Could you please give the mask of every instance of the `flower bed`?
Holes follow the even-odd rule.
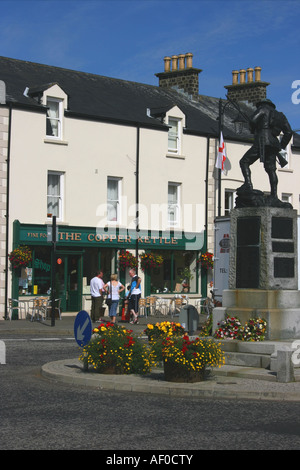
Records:
[[[80,359],[85,363],[86,369],[91,368],[100,373],[127,374],[145,374],[151,371],[151,367],[155,364],[150,348],[146,345],[137,337],[132,334],[132,330],[128,330],[112,323],[101,324],[93,330],[93,335],[90,342],[84,347]]]
[[[218,329],[214,332],[214,337],[220,339],[233,339],[242,340],[243,338],[243,328],[240,321],[237,317],[231,317],[227,316],[226,318],[219,323],[218,324]]]
[[[214,337],[220,339],[234,339],[244,341],[263,341],[265,337],[267,325],[266,319],[258,318],[250,319],[243,327],[240,321],[237,317],[231,317],[227,316],[225,319],[218,324],[219,325],[214,334]]]
[[[205,374],[206,367],[221,367],[225,362],[225,357],[220,345],[210,339],[202,339],[198,338],[191,340],[186,334],[182,337],[167,338],[163,342],[162,355],[164,362],[165,380],[175,382],[194,382],[204,380]]]
[[[263,341],[265,338],[267,323],[265,319],[259,318],[255,318],[253,319],[249,319],[246,323],[244,327],[243,338],[246,341]]]
[[[160,323],[158,322],[154,325],[150,323],[144,331],[144,333],[148,338],[149,343],[152,349],[154,355],[157,361],[162,361],[162,344],[164,340],[168,337],[183,336],[185,332],[185,330],[180,323],[166,321]]]
[[[217,342],[211,339],[204,339],[198,338],[191,340],[179,323],[171,322],[162,322],[154,325],[148,324],[145,332],[149,339],[149,344],[145,344],[140,338],[133,335],[132,330],[128,330],[113,323],[103,323],[93,330],[91,341],[85,346],[79,359],[84,362],[85,370],[91,369],[99,373],[122,374],[146,374],[162,360],[164,365],[165,380],[176,382],[196,382],[204,380],[206,367],[220,367],[225,363],[224,353]]]

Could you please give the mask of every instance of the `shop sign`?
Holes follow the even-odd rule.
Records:
[[[51,267],[50,264],[47,263],[37,258],[34,261],[34,268],[48,272],[50,272]]]
[[[204,232],[198,233],[170,232],[162,232],[140,231],[137,238],[135,230],[119,229],[99,229],[77,228],[62,226],[58,227],[57,245],[82,245],[99,246],[103,245],[107,247],[132,248],[136,246],[137,239],[140,249],[170,248],[175,249],[180,249],[199,250],[203,247]],[[25,225],[20,224],[20,243],[45,244],[49,238],[46,227]]]

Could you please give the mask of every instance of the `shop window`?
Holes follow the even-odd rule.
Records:
[[[21,270],[21,274],[19,278],[19,295],[45,295],[50,294],[51,280],[51,247],[37,247],[33,249],[32,267],[22,268]]]
[[[196,252],[181,251],[171,252],[165,252],[163,254],[164,262],[160,267],[152,268],[150,273],[151,279],[151,294],[160,293],[173,293],[177,294],[197,291],[196,253]],[[159,252],[157,253],[161,254],[163,253]]]
[[[46,135],[50,137],[50,136],[58,139],[62,139],[62,133],[63,111],[63,100],[47,97],[47,106],[46,131]]]
[[[63,189],[64,173],[58,172],[48,171],[47,192],[47,217],[50,218],[56,216],[58,220],[63,220]]]
[[[120,223],[120,216],[121,212],[120,209],[121,187],[121,179],[114,177],[108,177],[107,184],[107,222]]]
[[[38,247],[34,249],[33,272],[33,294],[50,294],[51,290],[51,248],[45,247]]]
[[[168,224],[171,226],[178,226],[180,223],[180,189],[181,185],[178,183],[168,183]]]

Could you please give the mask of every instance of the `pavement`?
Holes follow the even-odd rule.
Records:
[[[100,374],[91,371],[85,372],[81,361],[77,357],[44,364],[41,369],[42,375],[50,380],[73,385],[98,388],[100,390],[110,391],[144,393],[176,397],[198,398],[233,399],[249,399],[254,400],[300,402],[300,368],[294,368],[295,382],[281,383],[277,382],[276,373],[264,368],[225,365],[220,368],[213,368],[208,374],[205,381],[191,384],[183,383],[172,383],[164,380],[163,370],[159,368],[155,369],[149,374],[145,376],[131,375],[112,375]],[[42,321],[16,320],[0,320],[0,341],[14,337],[18,338],[23,335],[29,335],[50,338],[56,338],[62,336],[75,339],[74,332],[74,324],[76,313],[62,315],[62,320],[55,319],[55,324],[51,326],[51,320]],[[170,317],[141,317],[138,326],[119,321],[124,327],[132,330],[136,334],[142,335],[147,323],[153,323],[170,320]],[[93,327],[97,327],[97,323],[93,323]]]

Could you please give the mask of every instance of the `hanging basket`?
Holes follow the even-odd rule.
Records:
[[[11,264],[12,269],[14,270],[18,270],[21,268],[26,268],[31,263],[32,259],[32,253],[30,249],[26,246],[19,246],[19,247],[15,249],[10,253],[9,254],[9,260]]]
[[[213,257],[214,259],[213,253],[207,252],[201,254],[199,259],[197,261],[202,270],[206,270],[211,269],[213,268],[214,262]]]
[[[143,271],[148,270],[152,268],[156,268],[162,265],[162,264],[164,260],[162,256],[158,254],[154,253],[143,253],[140,255],[140,260],[141,268]]]
[[[123,271],[127,268],[136,268],[138,263],[136,258],[133,254],[126,250],[121,250],[119,256],[119,268],[122,272]]]

